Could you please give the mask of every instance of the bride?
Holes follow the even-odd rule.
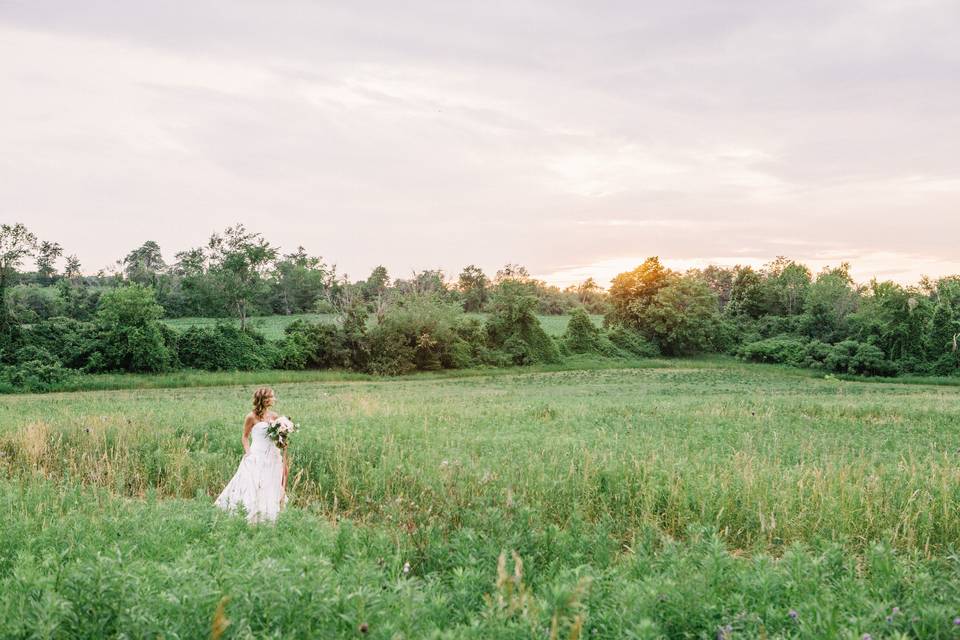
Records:
[[[276,413],[269,411],[276,397],[271,388],[264,387],[257,390],[253,397],[253,411],[246,416],[241,440],[245,453],[235,474],[215,501],[216,506],[228,511],[234,511],[241,504],[244,508],[249,522],[274,521],[286,500],[287,458],[286,449],[280,449],[266,434],[268,423],[278,417]]]

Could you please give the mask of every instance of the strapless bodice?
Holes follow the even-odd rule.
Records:
[[[270,454],[280,455],[280,451],[272,440],[267,436],[266,431],[269,423],[265,421],[260,421],[253,426],[250,433],[250,453],[259,455]]]

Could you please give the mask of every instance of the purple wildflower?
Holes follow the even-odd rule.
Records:
[[[960,626],[960,616],[954,618],[953,622],[955,626]]]
[[[867,633],[864,633],[861,639],[862,640],[872,640],[872,638],[871,634]]]
[[[895,606],[892,610],[892,615],[897,615],[901,612],[900,611],[899,607]]]
[[[791,609],[788,613],[788,615],[791,619],[796,620],[798,617],[798,613],[795,609]]]

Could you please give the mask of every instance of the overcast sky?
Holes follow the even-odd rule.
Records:
[[[857,277],[903,280],[960,272],[960,5],[956,0],[735,1],[505,2],[324,2],[0,0],[0,219],[26,223],[39,237],[58,241],[92,273],[148,239],[159,242],[168,260],[226,226],[240,221],[288,251],[300,244],[357,279],[382,262],[397,277],[414,269],[441,268],[453,275],[470,262],[492,271],[506,262],[522,262],[534,273],[560,285],[592,275],[605,282],[654,253],[679,269],[711,262],[761,264],[778,255],[795,257],[817,267],[850,259]]]

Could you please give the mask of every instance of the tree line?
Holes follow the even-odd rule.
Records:
[[[238,318],[243,328],[250,317],[279,314],[334,313],[342,298],[361,297],[372,309],[389,304],[390,298],[410,291],[435,293],[448,302],[460,304],[466,312],[485,312],[494,287],[504,279],[523,277],[537,297],[538,314],[564,314],[581,305],[592,313],[601,314],[607,310],[604,290],[591,279],[563,290],[532,278],[523,266],[508,264],[491,278],[475,265],[465,266],[454,280],[440,270],[415,271],[407,278],[391,278],[385,266],[376,266],[365,280],[352,281],[318,256],[311,255],[301,246],[291,253],[284,253],[261,234],[236,225],[212,234],[205,245],[177,252],[172,263],[165,261],[159,244],[149,240],[95,275],[83,275],[77,256],[66,256],[62,273],[56,267],[64,252],[59,242],[39,241],[22,225],[6,225],[3,241],[11,246],[10,255],[18,268],[28,256],[36,262],[34,271],[8,270],[6,283],[0,283],[0,293],[8,303],[9,313],[23,324],[58,316],[88,319],[95,311],[99,295],[112,288],[136,283],[152,288],[166,318],[193,317]]]
[[[263,236],[237,225],[211,235],[205,246],[178,252],[174,264],[167,264],[156,242],[147,242],[127,253],[112,270],[85,276],[76,257],[66,256],[58,243],[39,240],[22,225],[0,225],[0,384],[12,388],[51,388],[79,372],[122,371],[162,371],[177,369],[343,368],[385,374],[444,368],[516,365],[554,361],[580,353],[609,357],[680,356],[705,352],[731,353],[749,361],[780,363],[840,373],[868,375],[922,374],[955,375],[960,371],[960,276],[923,280],[912,287],[877,280],[858,286],[845,264],[813,274],[805,265],[780,257],[761,268],[713,266],[676,273],[653,256],[633,270],[615,276],[606,292],[593,280],[562,290],[532,278],[524,267],[510,263],[491,277],[472,264],[454,280],[439,270],[426,270],[393,280],[381,265],[364,280],[353,281],[302,248],[284,255]],[[247,325],[251,315],[327,313],[336,322],[293,322],[280,340],[268,340]],[[187,316],[236,318],[239,322],[175,331],[161,319]],[[544,332],[536,316],[547,313],[571,313],[567,333],[555,339]],[[603,326],[598,328],[590,316],[603,315]]]

